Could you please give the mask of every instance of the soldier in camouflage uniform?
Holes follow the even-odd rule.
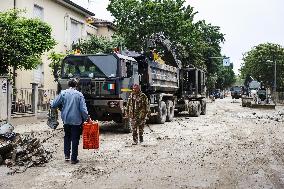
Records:
[[[141,92],[140,86],[136,84],[133,85],[133,90],[128,99],[127,107],[126,112],[128,118],[131,123],[132,127],[133,137],[133,143],[135,146],[138,142],[138,136],[137,129],[139,129],[139,141],[143,143],[143,136],[144,128],[147,117],[148,116],[150,112],[148,99],[146,95],[145,94]]]

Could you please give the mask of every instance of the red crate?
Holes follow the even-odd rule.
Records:
[[[83,125],[83,134],[82,132],[83,138],[83,149],[98,149],[99,147],[99,127],[98,122],[94,121],[90,120],[92,121],[86,122]]]

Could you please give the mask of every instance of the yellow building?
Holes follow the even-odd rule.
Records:
[[[65,53],[67,51],[71,49],[71,44],[81,38],[86,38],[90,35],[97,34],[98,32],[97,28],[92,25],[87,23],[86,20],[88,17],[95,16],[95,14],[69,0],[0,0],[0,11],[6,11],[10,9],[16,8],[20,9],[24,9],[27,11],[23,15],[29,18],[39,18],[50,25],[52,28],[52,35],[56,41],[58,45],[52,51]],[[39,84],[39,87],[45,90],[56,89],[56,84],[53,75],[49,66],[50,61],[47,59],[48,53],[45,53],[42,58],[42,64],[36,69],[31,71],[19,70],[16,71],[17,75],[16,80],[16,88],[19,89],[28,88],[32,88],[30,83],[34,82]]]

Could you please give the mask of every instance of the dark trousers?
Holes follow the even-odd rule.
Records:
[[[64,130],[65,134],[64,139],[64,151],[65,157],[70,157],[71,144],[72,142],[72,151],[71,160],[75,161],[77,160],[78,152],[78,147],[80,138],[81,130],[81,125],[64,125]]]

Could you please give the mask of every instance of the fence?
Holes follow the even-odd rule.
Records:
[[[13,90],[14,94],[13,93],[14,97],[12,103],[12,114],[23,113],[31,113],[33,112],[32,107],[32,98],[33,92],[32,88],[22,88],[20,89],[15,89]]]
[[[50,100],[55,98],[56,94],[56,90],[52,89],[44,89],[40,88],[39,90],[37,83],[32,83],[32,87],[30,88],[26,88],[14,89],[14,94],[12,104],[12,110],[11,108],[12,117],[21,117],[26,116],[37,115],[38,111],[47,111],[50,105]]]

